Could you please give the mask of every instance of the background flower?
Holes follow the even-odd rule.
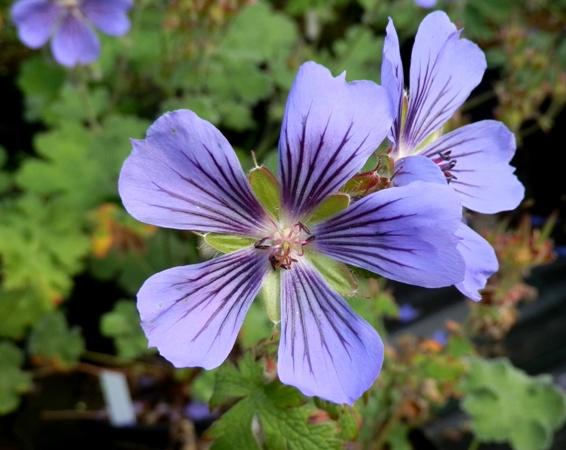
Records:
[[[516,149],[514,135],[500,122],[487,120],[464,126],[442,136],[438,136],[442,127],[462,104],[481,79],[486,67],[485,57],[477,45],[460,37],[460,33],[444,12],[438,11],[426,16],[418,30],[411,58],[409,93],[405,95],[403,70],[398,39],[393,23],[389,21],[383,53],[382,80],[389,94],[392,107],[396,114],[390,136],[392,143],[390,155],[395,160],[394,183],[400,185],[423,179],[449,185],[458,193],[464,207],[484,213],[492,213],[515,208],[524,197],[524,188],[514,174],[514,168],[508,165]],[[461,240],[460,251],[466,262],[467,271],[464,282],[457,284],[458,289],[471,299],[481,300],[480,290],[484,288],[488,279],[498,268],[495,253],[487,241],[463,224],[459,233]]]
[[[127,33],[130,27],[127,13],[133,4],[133,0],[17,0],[12,7],[12,18],[18,29],[18,35],[24,44],[32,48],[38,48],[44,46],[51,38],[51,47],[55,60],[65,66],[72,67],[77,65],[88,64],[96,60],[100,53],[100,43],[94,31],[94,26],[110,36],[121,36]]]

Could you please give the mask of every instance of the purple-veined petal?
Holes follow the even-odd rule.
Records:
[[[27,46],[31,48],[39,48],[46,44],[48,40],[54,32],[59,18],[62,16],[62,10],[56,3],[49,0],[19,0],[12,5],[11,14],[12,18],[17,27],[18,35],[21,41]]]
[[[480,301],[482,297],[479,291],[485,288],[488,278],[498,270],[499,266],[495,252],[491,245],[481,236],[466,225],[463,222],[456,233],[461,238],[458,248],[464,260],[466,268],[465,277],[461,283],[456,284],[456,287],[467,297],[475,301]]]
[[[334,78],[326,67],[307,61],[299,70],[288,98],[279,143],[279,169],[282,186],[282,204],[291,219],[299,219],[314,208],[327,196],[336,191],[361,168],[371,154],[378,147],[389,131],[392,121],[387,94],[383,88],[369,81],[346,82],[345,73]]]
[[[129,213],[140,221],[159,226],[205,232],[215,232],[262,237],[266,220],[266,214],[254,195],[234,151],[226,139],[213,125],[187,110],[180,110],[162,115],[150,128],[145,140],[133,140],[133,152],[125,162],[120,174],[119,189],[122,200]]]
[[[400,53],[400,47],[398,37],[392,20],[390,17],[386,29],[386,36],[384,40],[383,52],[381,70],[381,83],[387,92],[390,102],[390,107],[394,117],[393,126],[389,137],[392,142],[397,143],[399,138],[402,110],[402,106],[404,87],[404,81],[403,66]]]
[[[92,23],[103,32],[109,35],[116,36],[120,36],[126,34],[130,27],[130,22],[127,14],[129,10],[133,5],[133,0],[84,0],[81,6],[81,10]]]
[[[513,156],[516,148],[514,135],[503,123],[491,120],[484,120],[457,129],[443,136],[434,142],[424,150],[423,154],[434,160],[438,159],[439,155],[449,153],[448,158],[454,162],[454,167],[450,169],[450,173],[455,177],[451,179],[450,184],[460,195],[463,206],[471,210],[489,214],[507,210],[511,210],[518,206],[524,196],[524,188],[514,174],[514,169],[509,163]]]
[[[406,186],[389,188],[369,195],[353,204],[349,208],[313,229],[315,247],[320,251],[342,262],[366,269],[393,280],[426,287],[450,286],[464,280],[464,262],[457,248],[458,240],[455,233],[461,221],[461,206],[457,195],[446,185],[427,183],[416,181]]]
[[[142,327],[148,339],[149,345],[156,347],[162,355],[177,367],[192,367],[197,366],[211,369],[221,364],[226,358],[233,346],[249,306],[260,289],[264,276],[270,267],[265,253],[252,249],[245,249],[199,264],[172,268],[156,274],[149,278],[138,292],[137,303],[142,322]]]
[[[88,64],[97,59],[100,53],[100,43],[93,29],[81,18],[77,17],[74,13],[71,12],[66,14],[56,31],[51,44],[52,51],[56,61],[65,66],[72,67],[78,65]]]
[[[447,184],[446,178],[438,165],[429,158],[421,155],[403,157],[395,162],[394,171],[392,178],[392,182],[394,186],[403,186],[416,181],[420,181],[432,183]]]
[[[354,313],[349,306],[338,294],[331,290],[316,270],[305,261],[294,264],[290,270],[281,272],[281,336],[278,355],[278,376],[283,383],[295,386],[308,396],[317,396],[336,403],[352,404],[372,385],[380,372],[383,360],[383,345],[376,331],[366,322]]]
[[[403,145],[412,149],[418,146],[424,139],[443,125],[465,101],[471,92],[480,83],[486,68],[485,55],[476,44],[460,37],[460,33],[444,12],[436,11],[426,16],[419,27],[412,52],[410,75],[409,105],[402,137]]]

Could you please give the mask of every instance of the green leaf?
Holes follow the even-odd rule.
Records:
[[[336,428],[332,423],[310,424],[308,418],[314,410],[311,404],[306,404],[301,395],[293,388],[282,385],[277,381],[268,383],[264,378],[262,366],[254,361],[250,355],[246,355],[242,359],[238,368],[228,363],[218,370],[214,394],[211,403],[217,405],[236,399],[240,399],[231,409],[215,422],[210,433],[215,438],[211,450],[231,450],[235,449],[258,450],[263,448],[270,449],[306,450],[339,449],[340,443],[336,433]]]
[[[448,340],[446,347],[446,352],[455,358],[460,358],[474,355],[475,353],[474,345],[467,337],[459,335],[451,335]]]
[[[343,193],[338,193],[329,196],[324,200],[319,205],[306,220],[306,224],[315,224],[331,217],[346,209],[350,203],[350,195]]]
[[[30,374],[21,370],[24,359],[23,355],[20,349],[11,343],[6,341],[0,342],[0,416],[14,411],[19,406],[20,400],[20,396],[31,388],[32,384],[32,378]]]
[[[0,144],[0,194],[7,190],[11,183],[11,178],[10,174],[6,173],[2,170],[4,166],[7,159],[7,155],[5,150]]]
[[[469,374],[464,380],[461,387],[465,394],[461,406],[470,416],[472,430],[481,442],[507,442],[516,450],[542,450],[550,448],[553,432],[564,424],[566,417],[566,395],[558,388],[554,386],[549,378],[544,376],[531,377],[511,365],[508,360],[500,359],[488,361],[474,358]]]
[[[90,90],[83,85],[69,83],[64,85],[59,94],[59,98],[48,105],[43,112],[42,117],[45,122],[53,126],[70,122],[83,122],[100,117],[105,111],[109,102],[109,94],[106,89],[100,87]]]
[[[258,2],[247,7],[232,21],[219,49],[222,54],[230,56],[237,61],[247,59],[258,62],[266,61],[268,62],[280,58],[280,54],[287,54],[295,43],[297,36],[297,31],[295,23],[284,15],[276,12],[265,2]]]
[[[381,49],[382,49],[382,38],[375,36],[370,28],[363,26],[354,26],[347,29],[344,39],[336,42],[333,47],[333,55],[328,57],[328,64],[332,69],[335,74],[346,70],[347,80],[357,80],[361,79],[376,80],[379,73]]]
[[[14,201],[7,201],[0,205],[0,253],[2,262],[3,288],[10,291],[25,291],[35,295],[40,295],[46,305],[58,304],[69,291],[72,285],[72,276],[82,269],[82,260],[89,248],[89,240],[82,228],[80,217],[65,203],[55,199],[46,201],[34,195],[26,195]]]
[[[211,370],[203,370],[193,381],[190,386],[190,390],[191,398],[204,403],[208,403],[211,399],[214,392],[214,388],[217,369]]]
[[[263,370],[260,364],[255,361],[250,352],[244,354],[239,363],[238,367],[228,362],[224,364],[217,370],[213,395],[210,401],[211,406],[215,407],[246,396],[250,394],[255,390],[257,386],[262,386],[264,381]]]
[[[409,440],[409,427],[402,423],[396,422],[390,429],[388,433],[387,442],[390,446],[390,450],[414,450]]]
[[[356,290],[357,286],[355,278],[346,265],[315,251],[308,251],[306,255],[310,261],[319,271],[330,285],[331,287],[344,296],[352,296]]]
[[[253,239],[240,236],[223,234],[213,233],[206,233],[204,236],[204,241],[213,248],[218,251],[222,253],[228,253],[239,250],[245,247],[251,246],[254,242]]]
[[[112,311],[104,314],[101,319],[100,327],[102,335],[113,338],[117,353],[119,357],[127,361],[133,360],[147,353],[148,353],[148,343],[146,338],[140,325],[140,318],[134,302],[126,300],[121,300],[116,303]]]
[[[356,408],[345,405],[340,405],[317,398],[315,398],[315,405],[328,413],[331,418],[336,421],[339,428],[339,436],[346,441],[354,441],[357,437],[360,430],[361,418]]]
[[[41,158],[28,158],[23,164],[16,178],[18,185],[23,189],[39,195],[59,196],[72,208],[79,212],[87,210],[105,201],[117,197],[117,181],[120,168],[131,150],[128,138],[142,135],[147,125],[145,121],[136,118],[124,116],[111,116],[106,119],[99,130],[90,130],[74,122],[67,122],[59,127],[38,136],[35,140],[35,146]]]
[[[63,368],[69,368],[74,366],[78,361],[85,348],[83,339],[79,327],[69,328],[64,315],[59,310],[43,317],[33,328],[28,341],[28,349],[31,355],[36,358],[41,362],[47,362]]]
[[[270,170],[263,166],[259,166],[251,170],[248,176],[251,187],[256,197],[268,212],[272,214],[274,218],[278,218],[280,214],[280,187],[276,177],[272,174]]]
[[[42,56],[38,55],[27,59],[23,62],[18,80],[18,85],[24,94],[26,105],[26,118],[31,121],[40,119],[45,111],[57,97],[64,83],[65,77],[65,72],[61,67],[55,64],[50,64],[48,60]]]
[[[42,298],[42,294],[31,287],[15,290],[5,290],[0,288],[0,318],[0,336],[16,339],[21,339],[24,335],[28,327],[34,323],[48,311],[52,310],[54,305],[46,301]]]

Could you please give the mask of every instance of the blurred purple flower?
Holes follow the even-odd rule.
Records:
[[[185,416],[191,420],[197,422],[209,420],[214,418],[215,414],[211,412],[207,404],[199,402],[193,401],[186,405],[184,412]]]
[[[20,40],[29,47],[35,49],[44,46],[51,38],[51,48],[56,61],[67,67],[91,63],[98,58],[100,51],[100,43],[93,28],[97,28],[110,36],[120,36],[126,34],[130,28],[130,24],[127,13],[133,4],[133,0],[18,0],[13,5],[11,11],[12,18],[17,27]]]
[[[420,316],[420,310],[409,304],[405,303],[399,306],[399,311],[398,320],[403,323],[411,322]]]
[[[516,149],[514,136],[502,122],[486,120],[461,127],[442,136],[437,136],[443,126],[463,103],[481,80],[486,68],[485,56],[477,45],[460,37],[461,33],[443,11],[436,11],[426,16],[419,27],[412,52],[410,72],[410,90],[408,94],[404,91],[404,78],[398,39],[392,20],[388,23],[381,72],[382,83],[389,95],[391,106],[395,113],[394,124],[388,137],[392,144],[391,156],[395,161],[394,184],[401,187],[417,180],[447,184],[458,194],[463,207],[483,213],[494,213],[515,208],[523,198],[524,188],[514,174],[514,169],[509,163]],[[489,243],[463,223],[458,233],[461,239],[460,250],[466,263],[466,278],[455,286],[472,300],[481,300],[480,290],[484,288],[488,278],[499,268],[495,253]]]
[[[434,7],[436,5],[437,1],[438,0],[415,0],[415,4],[420,7],[425,9],[429,9]]]
[[[200,366],[209,369],[219,366],[230,352],[247,311],[268,273],[279,270],[280,286],[281,335],[278,356],[278,375],[282,382],[298,387],[306,396],[315,395],[337,403],[352,403],[373,384],[381,369],[384,347],[376,331],[355,313],[341,296],[332,290],[305,253],[316,251],[336,259],[374,272],[394,280],[429,287],[447,286],[463,279],[465,269],[457,248],[455,232],[461,219],[461,206],[450,188],[437,184],[414,183],[410,186],[387,189],[367,196],[333,217],[308,229],[303,224],[315,208],[362,168],[367,159],[384,139],[392,123],[386,91],[370,81],[347,83],[344,74],[334,78],[325,67],[309,62],[300,68],[288,98],[279,145],[279,172],[281,184],[281,219],[268,214],[256,198],[230,144],[214,126],[186,109],[165,114],[151,126],[144,140],[133,140],[133,151],[122,167],[118,188],[125,207],[138,220],[158,226],[202,232],[223,233],[251,237],[255,244],[203,263],[169,269],[150,277],[138,292],[138,307],[149,343],[177,367]]]
[[[448,334],[446,330],[440,329],[434,331],[432,335],[432,339],[444,346],[447,344],[448,340]]]

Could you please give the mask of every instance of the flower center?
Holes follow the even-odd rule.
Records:
[[[254,244],[255,248],[270,250],[269,260],[274,270],[281,269],[289,270],[293,262],[297,262],[299,257],[304,256],[304,246],[313,241],[315,237],[305,225],[299,222],[289,227],[285,227],[275,230],[272,235],[261,239]]]
[[[451,156],[451,150],[447,150],[439,153],[431,160],[437,164],[444,174],[449,184],[452,180],[456,180],[458,178],[450,171],[457,165],[457,160]]]

